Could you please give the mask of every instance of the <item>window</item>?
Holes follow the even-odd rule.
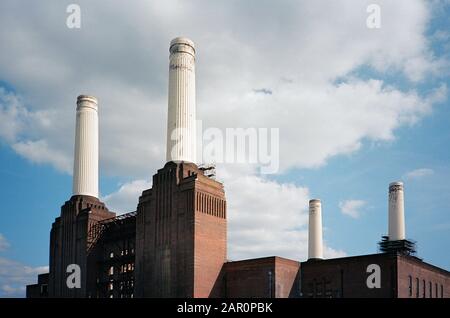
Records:
[[[317,297],[321,297],[323,296],[322,292],[323,288],[322,282],[321,281],[317,281],[319,282],[316,282],[316,286],[315,291],[316,289],[316,295]]]
[[[416,278],[416,298],[419,298],[420,289],[419,278]]]
[[[433,298],[432,291],[433,293],[432,287],[432,283],[430,280],[429,285],[429,297],[432,298]]]
[[[413,285],[412,276],[410,275],[408,276],[409,286],[409,297],[412,297],[413,292],[412,290],[413,288],[412,283]]]
[[[426,298],[426,284],[425,280],[421,281],[423,282],[423,293],[422,297],[425,298]]]
[[[110,252],[110,258],[114,258],[114,253],[112,252]]]
[[[438,292],[438,285],[439,284],[435,283],[435,297],[438,298],[439,297]]]
[[[43,284],[39,287],[41,287],[41,294],[47,294],[48,290],[48,284]]]
[[[316,279],[313,279],[313,297],[315,298],[317,295],[317,283]]]
[[[109,275],[113,275],[114,273],[114,268],[112,265],[109,270]]]

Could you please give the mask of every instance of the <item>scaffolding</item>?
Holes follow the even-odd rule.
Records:
[[[211,163],[209,164],[203,164],[199,165],[199,170],[201,170],[205,176],[211,178],[211,179],[215,179],[216,175],[216,168],[215,164]]]
[[[382,253],[399,254],[403,255],[416,256],[416,242],[411,240],[403,239],[405,240],[397,240],[391,241],[388,236],[382,236],[382,240],[378,243],[379,247],[378,250]]]
[[[100,298],[132,298],[134,295],[134,277],[135,255],[135,240],[136,218],[136,212],[132,212],[101,221],[92,226],[89,232],[90,244],[89,253],[95,258],[96,268],[96,288],[95,297]]]

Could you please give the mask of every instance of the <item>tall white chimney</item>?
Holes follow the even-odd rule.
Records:
[[[195,52],[194,43],[189,39],[182,37],[177,37],[170,42],[169,84],[168,111],[167,142],[166,157],[167,161],[173,161],[177,162],[181,161],[196,162],[196,107],[195,84]]]
[[[323,259],[323,249],[322,226],[322,212],[321,201],[317,199],[313,199],[309,201],[309,227],[308,250],[308,259]]]
[[[402,182],[392,182],[389,186],[389,223],[388,236],[390,241],[403,240],[405,239],[405,231],[404,208],[404,187]]]
[[[80,95],[77,99],[76,126],[75,139],[74,164],[73,177],[73,195],[86,195],[98,198],[98,145],[99,141],[98,132],[98,106],[96,97],[85,95]]]

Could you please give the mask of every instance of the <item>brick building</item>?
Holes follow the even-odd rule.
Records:
[[[318,199],[310,201],[310,213],[309,260],[302,263],[277,256],[237,261],[227,261],[227,206],[223,184],[214,179],[208,168],[195,165],[195,50],[193,42],[185,38],[176,38],[170,44],[168,133],[166,165],[153,176],[152,188],[145,190],[139,198],[136,211],[117,216],[98,199],[98,137],[97,98],[81,94],[77,100],[77,113],[73,186],[73,195],[61,208],[60,216],[55,219],[50,234],[49,274],[38,275],[38,283],[27,287],[27,297],[78,297],[89,298],[174,297],[273,297],[279,298],[324,297],[450,297],[450,273],[412,256],[413,244],[404,238],[403,184],[393,183],[390,187],[390,235],[381,245],[381,254],[323,260],[321,203]],[[368,267],[375,265],[379,270],[379,287],[372,288],[367,284],[370,274]],[[79,269],[80,288],[69,288],[67,281],[70,275],[78,273],[67,270],[74,265]]]
[[[424,298],[450,298],[450,272],[424,262],[416,257],[397,253],[380,253],[378,254],[366,255],[316,261],[312,260],[301,263],[301,292],[303,297],[310,298]],[[367,283],[370,275],[367,270],[372,263],[380,267],[380,288],[368,288]]]

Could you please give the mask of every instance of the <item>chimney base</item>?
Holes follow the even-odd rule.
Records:
[[[416,254],[416,242],[411,240],[403,239],[405,240],[389,240],[389,236],[382,236],[382,240],[378,243],[379,247],[379,251],[382,253],[400,254],[404,255],[415,256]]]

